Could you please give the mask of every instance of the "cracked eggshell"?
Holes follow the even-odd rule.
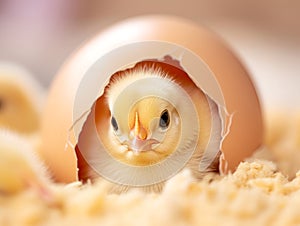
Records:
[[[146,16],[126,20],[111,27],[98,34],[95,38],[83,45],[63,66],[57,75],[50,90],[42,123],[42,144],[41,153],[55,179],[60,182],[70,182],[78,179],[76,157],[74,148],[78,136],[75,132],[73,125],[78,116],[74,117],[74,105],[78,98],[78,91],[83,79],[86,74],[95,63],[116,48],[137,43],[155,41],[182,47],[195,56],[204,64],[216,83],[211,85],[208,80],[201,80],[201,75],[196,75],[193,69],[199,63],[192,58],[186,57],[182,52],[168,50],[164,55],[170,55],[182,60],[182,65],[186,72],[194,73],[193,82],[207,92],[208,96],[214,97],[216,102],[230,114],[232,114],[232,123],[222,145],[223,156],[226,161],[222,160],[224,166],[223,171],[229,170],[234,171],[237,165],[245,158],[249,156],[262,144],[263,134],[263,128],[261,108],[255,89],[247,72],[240,62],[232,52],[217,36],[206,29],[197,25],[190,21],[176,17],[164,16]],[[116,66],[115,71],[120,70],[120,61],[129,56],[121,56],[117,58],[111,58],[109,62]],[[224,131],[229,122],[223,113]],[[141,61],[155,56],[150,54],[141,58]],[[96,90],[95,93],[101,94],[102,90]],[[83,123],[79,123],[78,125],[82,127]],[[92,98],[91,103],[96,100]]]

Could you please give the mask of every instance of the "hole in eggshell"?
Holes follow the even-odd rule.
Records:
[[[94,118],[98,137],[106,148],[110,145],[107,136],[107,132],[110,126],[110,120],[108,120],[111,116],[106,96],[109,85],[112,81],[119,79],[123,75],[125,71],[129,72],[138,68],[151,67],[155,67],[159,68],[168,74],[176,83],[186,87],[188,87],[188,92],[191,92],[196,89],[201,90],[195,84],[186,72],[182,68],[179,61],[174,59],[171,56],[167,55],[161,60],[154,59],[144,60],[137,63],[132,67],[117,72],[110,77],[108,85],[104,88],[104,93],[94,102],[93,109]],[[84,146],[79,144],[87,142],[82,140],[80,135],[75,149],[77,157],[78,173],[79,180],[83,181],[92,180],[101,177],[93,167],[88,162],[84,156],[87,156],[83,153],[86,151],[78,148]],[[213,163],[208,167],[215,170],[213,171],[218,171],[219,167],[219,161],[220,151],[211,162]],[[208,144],[208,140],[204,145],[206,147]],[[84,131],[84,126],[81,130]]]

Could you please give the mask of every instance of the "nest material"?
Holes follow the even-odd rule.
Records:
[[[298,210],[300,203],[300,173],[295,174],[298,164],[300,152],[299,137],[299,117],[286,117],[286,115],[272,115],[267,126],[266,148],[259,152],[250,160],[240,164],[235,173],[224,176],[207,175],[202,181],[196,182],[187,170],[169,180],[161,194],[149,193],[133,190],[126,194],[119,195],[113,194],[106,194],[110,186],[106,181],[98,181],[94,184],[82,185],[78,183],[67,185],[53,185],[54,195],[50,200],[44,200],[31,189],[12,196],[0,195],[0,225],[132,225],[286,225],[300,225]],[[257,158],[273,160],[272,161],[258,160]],[[280,123],[283,119],[287,123]]]

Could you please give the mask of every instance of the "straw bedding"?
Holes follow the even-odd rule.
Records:
[[[142,192],[134,189],[125,195],[107,194],[110,185],[104,181],[99,181],[94,184],[81,185],[79,182],[67,185],[55,184],[49,185],[54,193],[46,199],[42,198],[32,190],[26,190],[17,194],[11,195],[0,194],[0,225],[73,225],[166,225],[286,225],[300,225],[300,175],[297,171],[300,165],[300,116],[283,114],[267,114],[266,134],[264,147],[251,158],[240,164],[237,170],[232,174],[223,176],[215,175],[207,175],[204,180],[197,182],[192,178],[188,171],[184,171],[168,181],[162,193],[158,194]]]

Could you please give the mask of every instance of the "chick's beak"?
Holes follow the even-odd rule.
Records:
[[[147,138],[147,132],[145,128],[140,124],[138,113],[136,111],[134,121],[134,126],[132,130],[133,133],[135,138],[142,140],[148,139]]]
[[[147,139],[148,135],[147,131],[140,122],[139,117],[137,112],[136,111],[134,121],[134,125],[132,129],[131,130],[130,137],[132,138],[130,142],[129,141],[131,149],[136,153],[140,153],[139,152],[151,150],[152,145],[158,143],[156,140],[152,139]]]

